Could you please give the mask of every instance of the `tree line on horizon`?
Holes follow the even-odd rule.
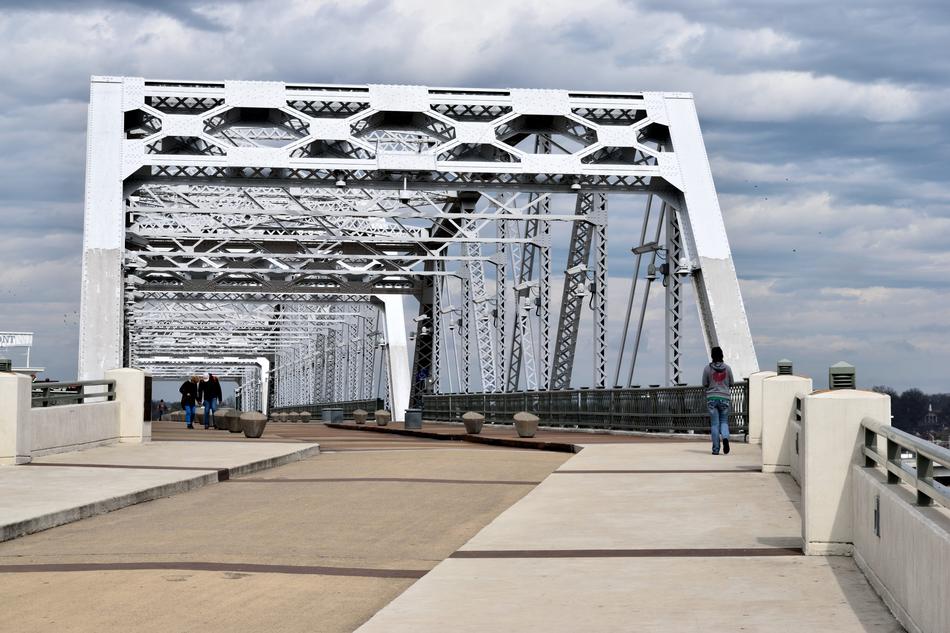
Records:
[[[891,396],[891,403],[892,423],[894,427],[925,438],[933,435],[939,439],[948,439],[950,432],[950,393],[927,394],[916,388],[908,389],[900,393],[890,387],[882,385],[873,387],[873,391]],[[931,407],[935,417],[929,422],[928,415]]]

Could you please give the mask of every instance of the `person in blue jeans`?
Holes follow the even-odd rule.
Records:
[[[193,376],[181,385],[179,391],[182,395],[181,404],[185,414],[186,428],[190,429],[194,428],[193,423],[198,394],[198,378]]]
[[[222,397],[222,392],[220,383],[215,375],[209,373],[206,380],[201,381],[198,388],[198,402],[203,401],[205,410],[204,415],[204,428],[207,429],[213,424],[214,418],[214,412],[218,409],[218,405]]]
[[[723,362],[723,351],[719,346],[711,348],[711,362],[703,369],[702,384],[706,391],[707,406],[710,417],[712,442],[712,454],[717,456],[720,452],[720,438],[722,446],[722,452],[727,455],[730,451],[729,440],[729,414],[731,406],[731,388],[734,382],[731,368]]]

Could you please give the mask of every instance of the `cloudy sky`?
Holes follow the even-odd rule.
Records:
[[[189,79],[260,79],[307,82],[396,83],[506,87],[689,91],[695,95],[761,365],[769,366],[785,355],[823,387],[827,366],[843,358],[858,366],[859,383],[950,392],[950,340],[945,323],[950,310],[950,210],[948,98],[950,94],[950,5],[941,1],[783,2],[692,0],[639,1],[488,0],[472,3],[411,0],[241,2],[171,1],[0,1],[0,247],[0,330],[33,330],[38,335],[33,358],[58,378],[74,377],[77,342],[86,105],[90,74]],[[637,223],[618,222],[611,229],[612,314],[622,319],[630,246],[638,236]]]

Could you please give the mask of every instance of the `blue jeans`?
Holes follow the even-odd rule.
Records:
[[[731,406],[731,402],[724,400],[715,400],[711,399],[707,401],[707,405],[711,423],[712,449],[712,454],[719,454],[720,450],[720,438],[729,439],[729,423],[728,419]]]
[[[218,408],[218,398],[206,398],[204,402],[204,425],[206,429],[212,424],[214,418],[213,414]]]
[[[184,405],[185,416],[186,426],[192,426],[195,415],[195,405]]]

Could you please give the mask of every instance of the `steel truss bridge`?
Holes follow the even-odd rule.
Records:
[[[95,379],[112,367],[137,366],[168,380],[207,370],[238,382],[242,407],[249,409],[385,397],[397,417],[425,393],[553,390],[571,387],[581,326],[592,322],[593,388],[631,383],[652,282],[664,282],[666,384],[683,383],[680,351],[685,284],[692,283],[706,347],[719,344],[739,376],[758,370],[756,358],[692,97],[682,93],[604,93],[545,90],[494,90],[416,86],[157,81],[128,77],[93,77],[89,110],[79,378]],[[641,194],[644,206],[636,275],[630,296],[615,373],[608,377],[607,287],[608,201],[615,194]],[[639,315],[630,337],[631,315]]]

